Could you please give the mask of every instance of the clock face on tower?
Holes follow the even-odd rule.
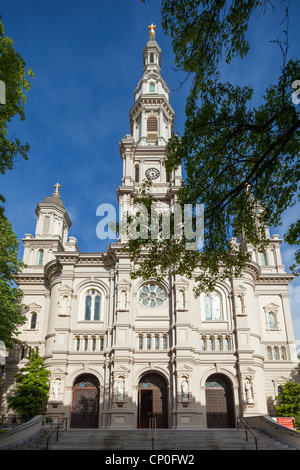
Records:
[[[148,179],[153,180],[158,178],[160,174],[159,170],[156,168],[150,168],[146,170],[145,174]]]

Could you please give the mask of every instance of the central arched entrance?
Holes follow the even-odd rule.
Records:
[[[234,414],[234,403],[232,383],[224,374],[213,374],[206,380],[205,387],[206,405],[207,427],[210,428],[228,428],[235,427]]]
[[[166,380],[159,374],[153,372],[145,374],[140,380],[138,389],[139,391],[138,401],[139,405],[138,422],[138,428],[148,428],[150,424],[150,418],[155,417],[156,419],[156,428],[168,428],[168,402],[167,398],[168,394],[168,389]]]
[[[99,410],[99,391],[100,387],[99,380],[94,375],[88,374],[83,374],[76,378],[73,388],[71,419],[70,428],[98,428]]]

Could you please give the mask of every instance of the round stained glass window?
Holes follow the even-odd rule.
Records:
[[[139,300],[142,305],[147,307],[154,308],[164,305],[162,304],[167,300],[167,295],[165,291],[161,286],[154,283],[150,283],[148,284],[143,286],[140,291],[139,294]]]

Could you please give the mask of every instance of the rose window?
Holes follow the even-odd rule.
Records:
[[[143,306],[146,306],[152,308],[158,307],[162,305],[166,301],[167,297],[167,295],[165,291],[162,287],[158,285],[153,283],[149,283],[149,284],[143,286],[140,291],[139,296],[139,300]]]

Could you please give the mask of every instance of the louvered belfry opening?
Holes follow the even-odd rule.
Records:
[[[155,116],[150,116],[147,120],[147,138],[150,139],[156,139],[157,137],[157,132],[158,128],[157,117]]]

